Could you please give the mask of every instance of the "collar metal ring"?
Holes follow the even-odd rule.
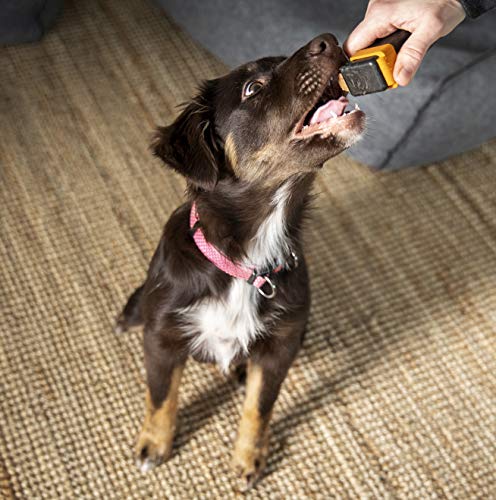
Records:
[[[264,276],[265,281],[271,286],[271,292],[267,293],[263,291],[263,287],[265,286],[265,282],[260,288],[257,288],[258,292],[264,297],[269,299],[273,298],[276,294],[276,286],[271,280],[268,276]]]

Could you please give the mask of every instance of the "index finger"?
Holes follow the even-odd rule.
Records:
[[[360,50],[368,47],[374,43],[378,38],[382,38],[392,33],[397,29],[389,23],[383,24],[378,24],[366,18],[362,22],[358,24],[343,44],[343,48],[349,57]]]

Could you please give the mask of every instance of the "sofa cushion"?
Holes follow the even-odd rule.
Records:
[[[46,31],[52,25],[62,8],[63,0],[1,0],[0,5],[0,44],[5,45],[35,41],[40,39]]]

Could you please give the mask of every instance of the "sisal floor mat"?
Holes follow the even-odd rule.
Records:
[[[229,458],[244,391],[212,369],[190,362],[185,375],[174,458],[146,476],[136,470],[130,455],[143,412],[144,381],[141,340],[137,332],[117,339],[110,330],[115,315],[144,274],[167,217],[181,201],[184,185],[178,177],[162,168],[147,149],[154,125],[167,123],[176,114],[176,105],[190,97],[199,80],[220,74],[226,69],[174,26],[163,13],[146,0],[91,0],[68,3],[61,20],[41,43],[0,49],[0,325],[0,484],[2,496],[33,499],[234,498]],[[318,179],[316,209],[307,231],[307,253],[312,277],[313,305],[306,343],[282,390],[273,418],[272,451],[266,477],[248,497],[277,499],[334,498],[426,498],[488,499],[496,493],[495,445],[496,363],[496,142],[442,164],[394,174],[377,174],[343,156],[329,163]]]

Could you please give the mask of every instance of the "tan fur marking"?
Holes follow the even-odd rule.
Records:
[[[238,163],[238,159],[235,145],[233,135],[229,133],[225,141],[224,148],[226,157],[227,157],[235,173],[238,174],[238,168],[237,170]]]
[[[149,390],[147,389],[145,398],[146,406],[144,423],[137,442],[136,449],[137,457],[146,446],[148,450],[148,456],[153,460],[160,461],[167,460],[171,454],[175,428],[178,403],[178,392],[182,373],[184,366],[182,365],[175,368],[173,372],[167,397],[159,408],[154,407]]]
[[[263,161],[272,161],[280,155],[280,151],[275,144],[270,143],[265,145],[260,149],[254,153],[252,157],[254,161],[258,162]]]
[[[242,416],[234,449],[232,464],[234,468],[241,480],[240,485],[240,489],[244,491],[253,485],[259,477],[265,465],[268,452],[269,428],[270,414],[262,416],[259,411],[259,401],[263,383],[263,374],[262,370],[258,365],[248,364],[248,370],[246,386],[246,394],[244,402]]]
[[[281,183],[293,174],[302,171],[300,164],[297,168],[285,162],[283,157],[281,157],[280,150],[275,144],[267,144],[252,155],[246,165],[243,166],[243,175],[246,180],[251,181],[255,181],[265,187],[270,188]]]

